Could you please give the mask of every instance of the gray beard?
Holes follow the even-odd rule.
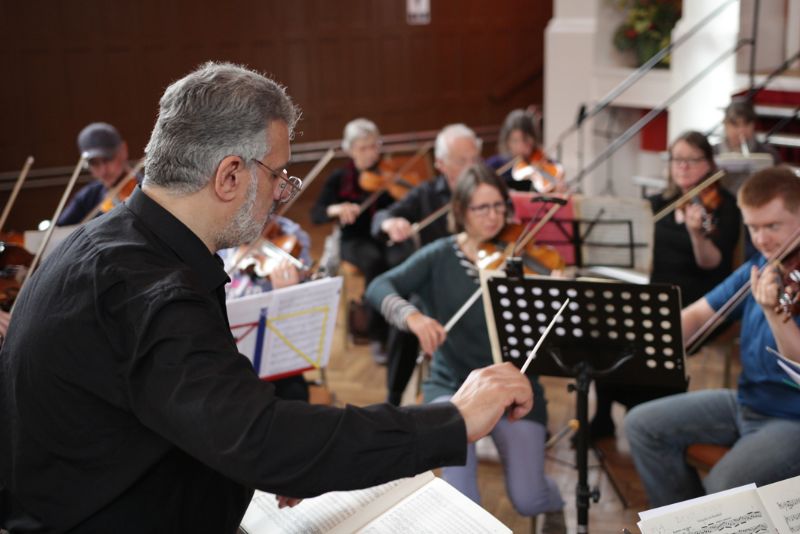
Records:
[[[257,196],[257,183],[254,179],[248,189],[247,199],[227,225],[217,235],[215,240],[216,244],[216,249],[220,250],[252,242],[259,237],[270,216],[275,211],[275,205],[274,201],[267,218],[263,221],[258,221],[255,216],[255,207]]]

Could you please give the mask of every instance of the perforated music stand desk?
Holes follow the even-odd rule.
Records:
[[[575,378],[575,384],[570,384],[570,390],[576,391],[576,416],[580,425],[577,434],[576,461],[579,478],[576,493],[578,516],[578,532],[588,532],[588,510],[590,497],[597,503],[599,492],[588,487],[588,393],[591,380],[602,376],[605,382],[669,387],[686,386],[686,377],[680,320],[681,302],[679,288],[664,284],[643,285],[592,280],[568,280],[543,277],[507,277],[503,272],[488,272],[481,275],[485,313],[495,362],[509,361],[520,367],[566,298],[570,297],[570,303],[555,324],[527,370],[529,374]]]

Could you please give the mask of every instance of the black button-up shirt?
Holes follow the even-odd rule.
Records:
[[[76,230],[50,256],[21,292],[0,358],[0,490],[0,524],[10,525],[23,516],[45,531],[173,531],[234,532],[255,488],[298,497],[368,486],[422,471],[438,465],[464,463],[466,438],[463,420],[451,403],[400,410],[387,405],[338,409],[276,399],[271,384],[259,380],[248,360],[238,353],[227,322],[223,292],[226,276],[220,262],[187,227],[138,189],[124,205]]]

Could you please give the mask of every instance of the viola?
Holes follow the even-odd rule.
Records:
[[[781,281],[781,287],[778,297],[778,303],[776,307],[776,311],[784,315],[784,322],[788,322],[789,319],[800,314],[800,248],[794,250],[786,256],[782,262],[779,269],[782,274]]]
[[[100,204],[99,212],[106,213],[125,200],[132,195],[138,183],[135,175],[128,175],[121,183],[121,187],[112,194],[106,196]]]
[[[512,178],[517,181],[531,180],[533,186],[538,192],[545,193],[552,192],[559,189],[565,175],[563,166],[547,158],[541,149],[537,149],[527,158],[521,158],[514,166],[512,170]]]
[[[380,161],[376,169],[362,171],[359,176],[359,185],[365,191],[369,192],[386,191],[397,200],[402,199],[412,189],[424,181],[422,177],[416,171],[407,171],[401,172],[402,168],[397,167],[391,159],[385,159]]]

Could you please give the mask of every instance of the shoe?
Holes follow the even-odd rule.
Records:
[[[556,511],[544,513],[542,526],[540,534],[567,534],[566,523],[563,509]]]
[[[370,341],[370,351],[374,362],[378,365],[383,366],[387,364],[388,360],[388,356],[383,348],[383,344],[379,341]]]

